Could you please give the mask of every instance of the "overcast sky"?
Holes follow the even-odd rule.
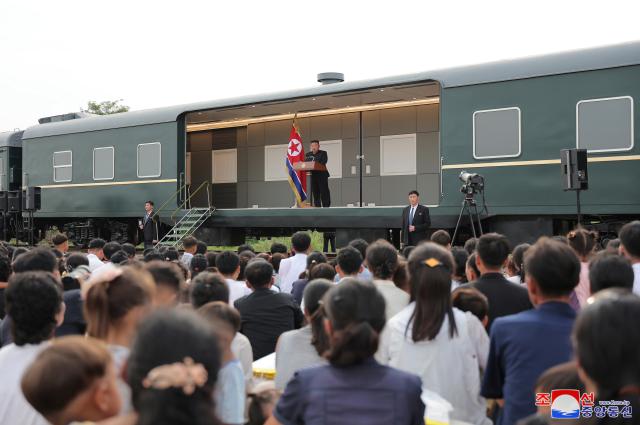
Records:
[[[116,0],[102,1],[0,0],[0,131],[33,126],[39,117],[77,111],[90,100],[122,100],[133,109],[139,109],[313,86],[317,72],[340,71],[351,81],[631,41],[640,40],[640,2],[634,1],[450,1],[380,1],[326,0],[270,1]]]

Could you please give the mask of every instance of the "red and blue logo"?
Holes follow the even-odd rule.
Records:
[[[561,389],[559,390],[552,390],[551,395],[551,418],[558,419],[575,419],[580,417],[581,406],[580,401],[580,391],[573,389]]]

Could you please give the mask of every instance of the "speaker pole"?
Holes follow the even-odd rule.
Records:
[[[580,194],[581,190],[579,188],[576,192],[577,212],[577,220],[578,226],[581,226],[581,209]]]

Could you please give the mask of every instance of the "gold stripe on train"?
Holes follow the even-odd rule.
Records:
[[[543,165],[558,165],[561,163],[560,159],[551,159],[549,160],[512,161],[498,162],[485,162],[461,164],[449,164],[441,166],[443,170],[454,169],[490,168],[495,167],[509,167],[520,166]],[[588,157],[588,162],[606,162],[627,161],[640,160],[640,155],[628,155],[622,156],[593,157]]]

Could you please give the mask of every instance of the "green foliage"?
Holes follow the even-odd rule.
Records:
[[[115,114],[118,113],[130,111],[130,107],[125,105],[121,105],[122,99],[117,99],[119,100],[97,102],[92,100],[87,102],[87,109],[82,109],[83,112],[87,112],[92,114],[103,115]]]
[[[288,249],[291,249],[291,237],[275,237],[273,238],[247,239],[246,243],[253,247],[256,252],[269,252],[272,243],[277,242],[281,243],[287,246]],[[312,243],[311,245],[313,251],[322,251],[323,247],[323,233],[314,231],[311,234]],[[237,246],[209,246],[208,250],[215,251],[220,251],[237,250]]]

